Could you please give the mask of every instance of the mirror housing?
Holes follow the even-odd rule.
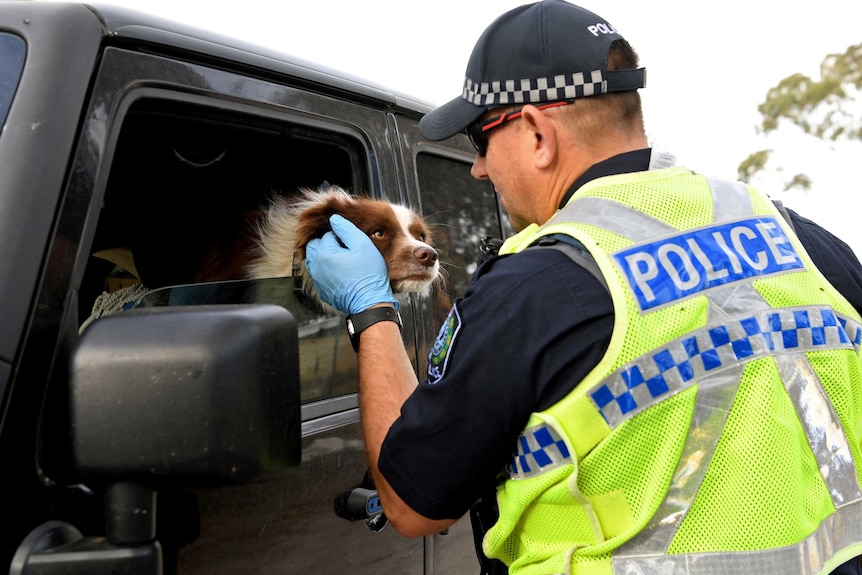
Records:
[[[286,309],[273,305],[219,305],[138,309],[103,317],[86,328],[74,350],[70,368],[70,414],[72,453],[75,469],[86,482],[136,481],[149,486],[178,485],[190,488],[239,483],[253,479],[264,472],[298,464],[301,456],[301,425],[299,379],[299,351],[296,321]]]

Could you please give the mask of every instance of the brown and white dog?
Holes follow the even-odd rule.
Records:
[[[427,294],[433,283],[440,278],[440,265],[437,251],[432,246],[429,227],[418,214],[406,207],[385,201],[351,195],[341,188],[332,186],[323,191],[301,189],[298,197],[275,197],[265,209],[247,215],[242,231],[228,245],[212,250],[205,259],[195,279],[201,282],[234,279],[258,279],[293,276],[302,276],[302,290],[320,303],[319,296],[305,268],[306,247],[308,242],[330,231],[329,218],[336,213],[348,219],[369,236],[383,256],[388,266],[390,283],[394,294],[414,293]]]

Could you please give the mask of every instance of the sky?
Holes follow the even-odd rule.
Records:
[[[766,139],[755,130],[760,118],[757,109],[770,87],[797,71],[819,79],[819,67],[826,54],[844,52],[850,45],[862,42],[862,3],[858,0],[821,0],[804,4],[761,0],[726,0],[722,2],[615,0],[581,0],[580,5],[602,16],[634,46],[647,70],[647,87],[642,90],[647,132],[652,144],[675,153],[679,164],[709,176],[736,179],[738,166],[750,153],[767,148],[776,150],[772,170],[785,166],[785,171],[752,181],[771,196],[835,232],[862,257],[862,227],[850,206],[862,190],[859,178],[849,171],[862,154],[862,144],[828,146],[801,136],[796,129],[784,129]],[[478,36],[498,15],[530,0],[435,0],[427,3],[408,0],[249,0],[222,2],[207,0],[97,0],[102,3],[122,5],[214,31],[333,68],[437,105],[460,95],[467,61]],[[814,178],[814,188],[805,194],[781,192],[781,183],[800,171]]]

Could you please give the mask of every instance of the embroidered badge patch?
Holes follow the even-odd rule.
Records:
[[[428,356],[428,384],[435,384],[440,381],[445,374],[448,363],[450,351],[460,330],[461,324],[460,316],[456,305],[453,305],[451,311],[441,327],[436,340]]]

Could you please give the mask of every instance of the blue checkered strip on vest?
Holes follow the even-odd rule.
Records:
[[[545,472],[570,462],[571,458],[568,447],[555,429],[545,423],[524,430],[519,437],[516,451],[510,464],[506,467],[505,472],[510,479],[525,479]]]
[[[576,73],[536,79],[507,80],[491,82],[475,82],[469,78],[465,78],[462,98],[478,106],[538,103],[596,95],[606,92],[607,85],[601,70],[596,70],[589,73]]]
[[[818,308],[766,310],[757,314],[702,328],[670,342],[664,346],[620,368],[589,392],[589,396],[610,426],[614,428],[647,408],[696,383],[700,378],[719,372],[721,368],[734,366],[763,357],[784,353],[849,348],[859,349],[862,338],[862,327],[852,319],[840,315],[830,308]]]

